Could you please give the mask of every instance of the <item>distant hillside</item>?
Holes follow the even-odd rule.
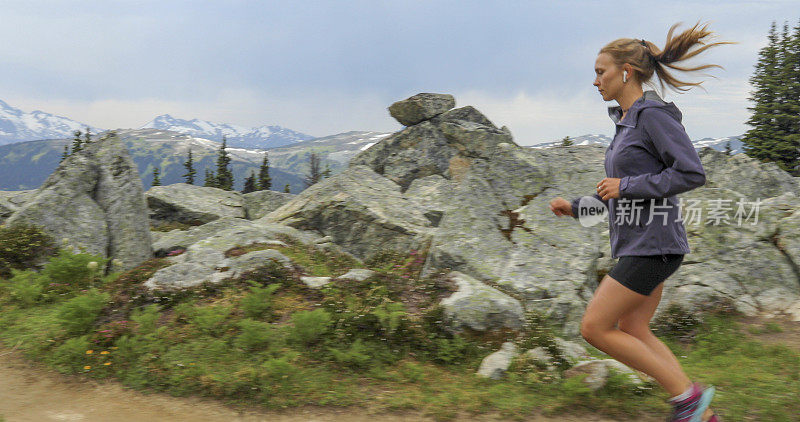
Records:
[[[696,149],[707,147],[720,151],[725,151],[726,145],[729,141],[732,154],[743,152],[741,139],[743,138],[743,135],[720,138],[704,138],[692,141],[693,144]],[[578,137],[570,138],[574,145],[580,145],[599,144],[607,147],[613,139],[605,135],[593,135],[583,135]],[[562,145],[562,140],[558,140],[532,145],[528,147],[533,148],[544,148]]]
[[[92,132],[99,133],[101,129],[63,117],[40,111],[26,112],[11,106],[0,100],[0,145],[31,140],[66,138],[72,137],[75,130],[85,131],[88,126]]]
[[[198,119],[187,120],[175,118],[166,114],[157,117],[145,125],[140,129],[158,129],[176,132],[220,142],[225,135],[228,146],[253,149],[266,149],[294,144],[306,140],[313,139],[312,136],[278,126],[262,126],[254,128],[250,128],[224,123],[215,123]]]
[[[183,165],[191,147],[196,169],[195,184],[202,185],[206,168],[214,170],[219,143],[205,139],[169,131],[154,129],[125,130],[119,129],[117,133],[127,146],[137,166],[145,189],[151,186],[153,168],[158,165],[162,184],[171,184],[185,181],[182,176],[185,172]],[[311,152],[317,152],[321,158],[321,170],[330,169],[332,175],[342,171],[354,155],[390,134],[375,132],[350,132],[301,142],[289,147],[276,148],[268,150],[272,186],[270,190],[282,191],[286,183],[290,184],[290,193],[298,193],[305,189],[304,179],[309,173],[309,158]],[[72,143],[69,139],[31,141],[0,146],[0,190],[22,190],[38,188],[58,165],[65,145]],[[242,190],[244,180],[251,171],[257,172],[263,159],[265,151],[239,148],[228,148],[235,180],[234,189]]]

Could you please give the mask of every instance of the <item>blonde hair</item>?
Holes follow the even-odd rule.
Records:
[[[682,81],[674,77],[666,68],[687,72],[697,71],[713,67],[723,68],[720,65],[709,64],[688,68],[672,64],[691,58],[712,47],[724,44],[737,44],[733,42],[717,42],[706,45],[703,39],[714,33],[707,29],[708,23],[699,29],[699,22],[692,27],[673,37],[673,32],[680,23],[674,24],[669,30],[664,50],[660,50],[653,42],[636,39],[623,38],[613,41],[602,48],[598,54],[608,53],[616,65],[621,66],[627,62],[634,69],[636,78],[643,83],[648,82],[656,72],[663,92],[666,84],[676,91],[688,91],[693,86],[700,86],[702,82],[690,82]],[[694,50],[688,51],[697,44],[703,47]]]

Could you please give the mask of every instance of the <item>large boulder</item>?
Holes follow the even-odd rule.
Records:
[[[24,206],[35,194],[36,190],[25,190],[21,191],[0,191],[0,225],[15,212]]]
[[[167,259],[173,264],[158,271],[144,283],[149,290],[171,291],[195,287],[205,282],[218,283],[225,279],[239,276],[247,271],[263,266],[270,261],[275,261],[287,268],[292,268],[291,260],[272,247],[288,246],[280,239],[287,238],[299,243],[323,249],[327,248],[341,254],[348,254],[334,244],[327,245],[320,235],[310,232],[306,232],[284,225],[253,221],[231,217],[224,217],[209,223],[184,230],[173,230],[161,236],[154,246],[157,255],[171,255]],[[267,249],[252,251],[241,255],[230,253],[234,248],[256,246]]]
[[[452,95],[444,94],[420,93],[405,100],[399,101],[393,104],[388,108],[390,115],[403,125],[408,126],[415,125],[447,111],[455,106],[455,100]]]
[[[68,156],[28,201],[6,221],[8,225],[23,223],[38,225],[58,241],[64,241],[76,249],[114,259],[120,269],[129,269],[150,258],[152,254],[147,208],[139,175],[135,165],[123,143],[115,136],[105,136],[97,141],[84,145],[84,149]]]
[[[429,239],[432,222],[415,204],[405,200],[400,192],[400,186],[376,173],[366,166],[353,166],[338,174],[313,185],[279,208],[257,221],[287,225],[300,230],[314,231],[331,237],[332,241],[360,259],[367,259],[381,249],[404,251],[422,248]]]
[[[155,227],[170,222],[176,222],[195,225],[207,223],[223,217],[245,218],[244,202],[241,193],[210,187],[205,187],[181,183],[171,185],[151,187],[146,193],[147,202],[150,212],[150,219]]]
[[[245,218],[252,220],[259,219],[278,208],[296,196],[295,194],[280,192],[269,190],[262,190],[249,193],[243,195],[243,202],[245,210]]]

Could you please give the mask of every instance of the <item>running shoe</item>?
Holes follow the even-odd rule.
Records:
[[[714,395],[715,390],[713,386],[708,387],[704,387],[698,383],[693,383],[691,389],[691,396],[684,400],[677,402],[668,401],[673,405],[673,412],[667,420],[667,422],[702,422],[701,416],[708,407]],[[710,421],[714,421],[714,415]]]

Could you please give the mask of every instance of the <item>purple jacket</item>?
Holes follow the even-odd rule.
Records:
[[[653,91],[647,91],[629,109],[624,120],[620,121],[622,113],[621,106],[609,107],[608,113],[616,125],[616,133],[605,153],[604,167],[607,177],[620,178],[620,199],[614,198],[602,201],[596,192],[592,196],[605,203],[608,213],[612,258],[629,255],[686,254],[690,251],[676,195],[704,185],[706,178],[700,159],[681,123],[682,114],[672,102],[666,103]],[[572,212],[577,220],[579,215],[579,197],[572,201]]]

